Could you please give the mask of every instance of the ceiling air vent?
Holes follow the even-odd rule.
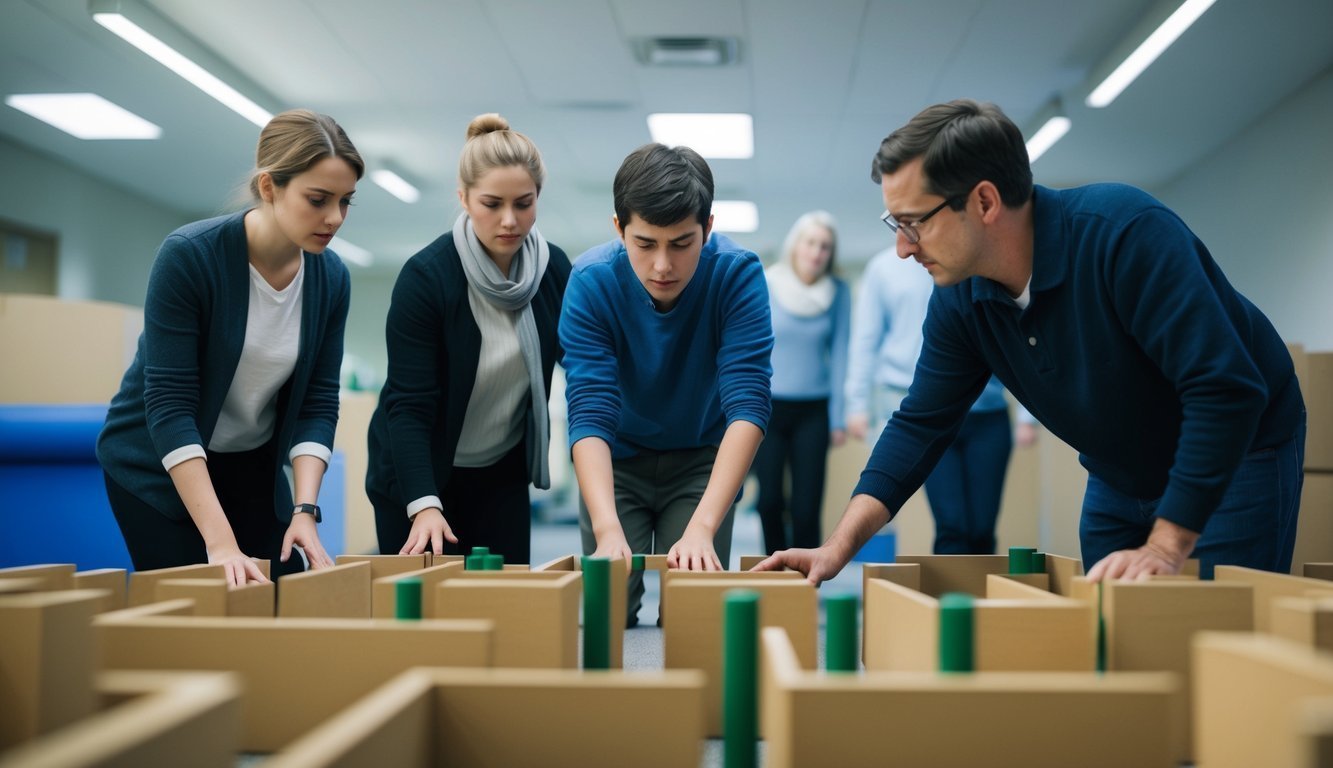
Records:
[[[732,37],[656,37],[637,40],[635,47],[639,61],[643,64],[653,66],[674,66],[713,67],[734,64],[738,59],[738,41]]]

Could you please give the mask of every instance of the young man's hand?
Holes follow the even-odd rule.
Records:
[[[688,525],[680,540],[673,545],[668,554],[667,565],[672,568],[701,571],[719,571],[724,569],[714,549],[713,535]]]

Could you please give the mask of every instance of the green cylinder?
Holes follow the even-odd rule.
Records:
[[[581,561],[583,584],[583,669],[610,669],[610,559],[603,557],[584,556]]]
[[[939,671],[949,673],[964,673],[973,671],[973,642],[974,624],[973,609],[974,597],[965,593],[947,593],[939,599],[940,615],[939,640]]]
[[[1009,574],[1013,575],[1024,574],[1028,574],[1032,572],[1032,555],[1036,552],[1035,548],[1027,547],[1009,547]]]
[[[1030,572],[1034,574],[1046,574],[1046,556],[1044,552],[1037,551],[1032,554],[1031,559]]]
[[[1107,671],[1107,643],[1105,621],[1103,615],[1103,589],[1104,581],[1098,581],[1097,586],[1097,623],[1096,672],[1103,673]]]
[[[485,546],[474,546],[471,551],[471,555],[486,555],[491,554],[489,548]]]
[[[476,554],[465,556],[464,565],[465,570],[472,571],[478,571],[485,570],[485,559],[486,555]]]
[[[826,667],[828,672],[857,672],[859,668],[858,658],[858,598],[854,595],[841,595],[828,598],[825,602],[826,610]]]
[[[757,764],[757,741],[758,732],[757,715],[759,596],[757,592],[745,590],[730,590],[724,596],[723,714],[724,768],[754,768]]]
[[[503,570],[504,562],[504,557],[500,554],[493,553],[483,555],[483,570],[494,571],[499,571]]]
[[[646,559],[644,554],[633,554],[631,557],[631,571],[644,571],[646,566]]]
[[[402,620],[419,620],[422,616],[422,582],[420,578],[406,578],[395,582],[395,618]]]

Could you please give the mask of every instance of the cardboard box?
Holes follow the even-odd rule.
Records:
[[[1290,641],[1267,635],[1204,632],[1195,637],[1193,651],[1193,699],[1195,703],[1195,734],[1197,764],[1209,768],[1253,768],[1257,766],[1302,766],[1309,744],[1303,731],[1302,714],[1305,703],[1333,696],[1333,656]]]
[[[921,565],[921,592],[937,598],[948,592],[962,592],[979,596],[985,593],[987,575],[992,574],[1008,574],[1008,554],[1002,555],[900,555],[895,558],[897,563],[915,563]]]
[[[345,479],[344,495],[346,507],[345,534],[345,551],[352,554],[371,554],[379,551],[374,510],[365,491],[365,482],[368,466],[368,434],[369,424],[377,404],[377,394],[368,392],[354,392],[343,390],[340,395],[338,426],[335,436],[334,448],[343,452],[345,464]]]
[[[226,579],[225,571],[223,565],[213,564],[198,564],[184,566],[133,572],[129,573],[128,596],[128,604],[132,607],[148,604],[156,600],[158,582],[170,579]],[[267,578],[271,578],[268,560],[255,559],[260,571]]]
[[[240,683],[233,675],[220,673],[103,672],[96,677],[96,692],[111,703],[100,711],[1,756],[0,768],[31,766],[169,766],[185,763],[197,768],[230,768],[235,765],[240,733]]]
[[[1306,563],[1333,563],[1333,473],[1306,469],[1304,476],[1295,544],[1292,559],[1292,574],[1300,576]],[[1333,571],[1333,564],[1328,567]]]
[[[417,669],[397,677],[266,762],[266,768],[326,768],[374,765],[380,768],[443,766],[466,768],[504,768],[539,765],[552,768],[612,768],[631,764],[638,768],[674,768],[699,764],[703,737],[703,678],[694,671],[643,673],[600,672],[594,675],[568,670],[511,670]]]
[[[714,578],[670,578],[664,586],[663,594],[670,593],[671,617],[663,626],[664,664],[666,669],[701,669],[706,676],[705,707],[706,733],[711,737],[720,737],[722,733],[722,671],[723,667],[724,597],[727,592],[740,589],[759,593],[759,625],[781,627],[791,637],[801,664],[808,669],[814,669],[818,663],[817,654],[818,607],[815,587],[803,579],[754,579],[752,574],[714,572]]]
[[[244,682],[242,750],[267,752],[279,749],[396,674],[414,666],[489,666],[492,658],[491,623],[480,621],[422,621],[404,622],[340,619],[193,618],[150,614],[178,608],[185,601],[175,601],[100,615],[94,621],[100,669],[207,670],[236,672]]]
[[[195,602],[194,616],[225,617],[223,616],[270,618],[274,615],[274,582],[250,583],[239,586],[232,586],[224,579],[164,579],[156,582],[154,602],[182,599],[191,599]]]
[[[1328,584],[1318,579],[1310,579],[1237,566],[1226,566],[1220,565],[1215,567],[1214,578],[1216,582],[1240,583],[1249,585],[1253,590],[1253,629],[1257,632],[1269,633],[1273,599],[1283,597],[1305,597],[1310,590],[1328,590]]]
[[[1131,673],[1108,675],[1089,673],[987,673],[948,675],[906,672],[868,672],[864,674],[825,674],[807,670],[781,629],[765,628],[762,632],[763,716],[768,768],[793,768],[806,766],[875,767],[890,764],[908,766],[1022,766],[1026,768],[1122,768],[1129,765],[1174,768],[1175,721],[1171,716],[1179,691],[1179,681],[1169,673]]]
[[[113,303],[59,299],[52,297],[0,293],[0,345],[7,363],[5,375],[0,378],[0,402],[23,403],[107,403],[117,391],[122,377],[132,361],[143,326],[142,309]]]
[[[493,664],[497,667],[578,669],[580,643],[579,620],[583,578],[580,573],[536,574],[538,578],[494,578],[499,572],[462,572],[489,574],[491,578],[447,578],[435,587],[431,595],[435,617],[445,619],[486,619],[494,626]],[[624,636],[613,624],[611,634]]]
[[[339,563],[333,567],[284,576],[277,581],[277,616],[285,618],[370,618],[372,614],[371,605],[371,564],[364,561]]]
[[[366,562],[370,564],[372,580],[392,575],[431,567],[434,563],[432,553],[428,551],[419,555],[338,555],[335,560],[335,565],[340,565],[357,562]],[[461,560],[461,556],[440,556],[446,561]]]
[[[628,611],[628,581],[630,573],[630,564],[622,558],[613,558],[611,562],[610,608],[609,625],[611,629],[611,640],[609,664],[612,669],[622,668],[624,663],[624,632]],[[534,568],[533,573],[581,571],[581,558],[574,556],[566,556]],[[645,560],[645,570],[656,570],[663,575],[667,569],[665,555],[646,555]]]
[[[1333,472],[1333,352],[1313,352],[1306,355],[1307,367],[1307,380],[1302,385],[1302,392],[1307,412],[1307,436],[1305,450],[1305,469],[1323,472]]]
[[[0,595],[0,691],[0,751],[45,734],[90,715],[96,707],[93,685],[95,650],[90,624],[105,593],[79,590]]]
[[[126,569],[109,568],[75,572],[72,579],[72,589],[94,589],[106,591],[105,597],[99,604],[97,612],[101,613],[114,610],[120,610],[128,606],[128,575]]]
[[[1302,567],[1302,572],[1294,575],[1300,575],[1306,578],[1313,578],[1328,581],[1333,581],[1333,562],[1305,562]],[[1333,589],[1333,585],[1330,585],[1330,589]]]
[[[40,589],[44,591],[55,590],[67,590],[74,587],[74,577],[76,566],[72,564],[47,564],[4,568],[0,569],[0,580],[21,579],[38,579],[41,583]]]
[[[1272,611],[1270,623],[1270,634],[1309,647],[1333,651],[1333,598],[1276,598],[1271,603]]]

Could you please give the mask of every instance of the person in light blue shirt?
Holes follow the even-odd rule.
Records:
[[[713,177],[705,161],[689,148],[648,144],[632,152],[621,165],[613,185],[617,240],[595,247],[577,259],[566,290],[558,332],[565,357],[570,445],[582,499],[580,518],[585,554],[628,558],[634,553],[665,552],[671,568],[720,571],[729,559],[734,504],[769,421],[772,333],[767,291],[759,257],[712,230]],[[634,625],[642,590],[641,573],[631,577],[628,622]]]
[[[845,377],[851,304],[847,284],[832,274],[836,260],[836,225],[830,213],[815,210],[799,217],[786,237],[777,262],[766,270],[774,335],[772,366],[773,415],[753,465],[759,488],[756,507],[761,519],[767,554],[789,546],[810,547],[818,545],[828,449],[845,441],[843,384]],[[789,477],[790,496],[785,492]]]

